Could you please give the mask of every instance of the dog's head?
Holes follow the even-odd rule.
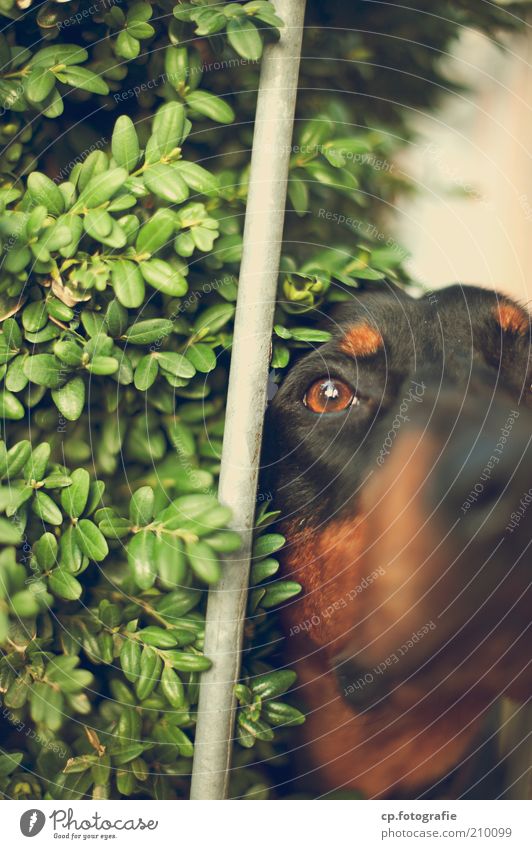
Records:
[[[398,689],[409,701],[428,693],[453,697],[472,688],[487,701],[503,692],[525,699],[532,694],[530,603],[532,496],[531,327],[528,312],[507,298],[475,287],[454,286],[415,300],[392,285],[358,293],[335,313],[332,339],[295,363],[271,403],[266,424],[265,471],[282,514],[287,543],[283,558],[284,569],[303,585],[303,595],[285,614],[293,634],[304,632],[301,654],[320,655],[337,678],[347,700],[365,702],[369,689],[348,685],[370,674],[379,692],[369,691],[372,699]]]

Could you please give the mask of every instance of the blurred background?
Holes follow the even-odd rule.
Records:
[[[399,166],[418,185],[419,193],[398,202],[397,238],[412,254],[408,264],[410,273],[431,289],[453,282],[471,283],[499,289],[526,303],[532,296],[531,266],[532,252],[532,162],[531,153],[532,129],[530,95],[532,91],[532,32],[506,40],[504,47],[482,34],[469,29],[464,30],[451,58],[446,60],[446,72],[462,89],[443,101],[436,115],[420,114],[413,123],[418,136],[399,159]]]

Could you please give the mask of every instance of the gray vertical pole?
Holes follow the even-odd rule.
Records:
[[[230,372],[219,490],[219,500],[233,510],[232,527],[242,535],[243,543],[239,552],[226,559],[222,581],[209,593],[204,653],[214,662],[212,668],[201,676],[191,794],[191,799],[222,799],[227,797],[235,714],[234,686],[239,677],[258,475],[272,330],[284,219],[288,173],[306,0],[275,0],[276,11],[285,23],[280,40],[264,49],[257,103],[239,285]]]

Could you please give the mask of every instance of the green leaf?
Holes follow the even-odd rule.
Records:
[[[31,64],[36,65],[50,67],[61,64],[72,65],[83,63],[88,60],[88,52],[83,48],[77,45],[56,43],[37,52],[31,59]]]
[[[169,725],[160,729],[159,733],[165,743],[170,743],[178,748],[179,757],[189,758],[193,757],[194,751],[193,744],[182,729],[174,725]]]
[[[213,370],[216,366],[216,356],[212,348],[205,344],[197,343],[186,349],[186,358],[192,363],[196,370],[203,373],[207,373]]]
[[[211,548],[215,551],[221,553],[230,553],[238,550],[242,544],[242,540],[240,536],[237,532],[229,530],[221,530],[216,533],[208,536],[207,541]]]
[[[156,359],[161,369],[168,372],[176,377],[187,379],[191,378],[196,374],[196,369],[186,357],[178,353],[162,351],[153,355]]]
[[[59,341],[54,344],[54,354],[64,363],[75,368],[81,364],[83,356],[83,349],[77,343],[69,341]]]
[[[128,25],[127,30],[128,34],[138,39],[145,39],[150,37],[155,34],[155,29],[149,24],[142,22],[134,22]]]
[[[252,15],[269,26],[277,30],[283,28],[284,24],[282,19],[276,14],[273,4],[264,0],[251,0],[251,2],[245,3],[243,7],[244,12],[248,15]]]
[[[216,554],[206,542],[199,541],[188,543],[185,545],[186,554],[192,569],[198,578],[208,584],[214,584],[221,578],[221,568],[219,560]]]
[[[181,203],[186,200],[189,194],[189,190],[187,185],[176,169],[171,164],[155,163],[145,170],[144,175],[144,181],[146,188],[158,197],[171,203]]]
[[[105,319],[107,329],[111,337],[118,337],[124,333],[127,328],[128,322],[128,315],[127,311],[122,304],[121,305],[116,298],[108,303]]]
[[[262,40],[258,30],[252,21],[247,18],[235,17],[230,19],[227,25],[227,33],[228,41],[237,53],[244,58],[250,61],[258,61],[262,54]]]
[[[10,347],[18,350],[22,344],[22,333],[15,319],[11,318],[8,318],[3,321],[2,330],[2,337],[8,348]]]
[[[138,698],[142,701],[147,698],[159,682],[162,666],[162,662],[160,657],[150,646],[145,646],[142,651],[140,662],[140,673],[135,688]]]
[[[153,13],[152,6],[146,2],[135,2],[128,8],[127,17],[128,25],[133,22],[144,22],[149,20]]]
[[[186,702],[184,688],[182,683],[176,672],[167,664],[165,664],[161,676],[161,688],[163,693],[171,706],[177,709],[182,708]]]
[[[137,322],[129,327],[124,337],[128,343],[138,345],[146,345],[163,339],[171,333],[173,328],[173,322],[167,319],[151,319]]]
[[[288,365],[290,358],[290,352],[287,346],[278,343],[273,345],[273,352],[271,362],[271,367],[274,369],[283,369]]]
[[[100,241],[106,239],[112,234],[115,221],[109,213],[101,209],[89,210],[86,214],[83,222],[85,231],[93,238]]]
[[[122,30],[118,35],[116,42],[116,54],[128,60],[136,58],[140,52],[140,42],[125,30]]]
[[[259,719],[252,719],[248,710],[243,710],[238,715],[238,724],[248,734],[259,740],[266,741],[270,741],[273,739],[274,735],[272,730],[267,723]]]
[[[107,543],[103,535],[97,526],[91,521],[87,519],[81,519],[75,527],[75,539],[77,544],[83,553],[91,560],[98,562],[106,558],[109,551]]]
[[[90,477],[89,473],[86,469],[80,468],[72,472],[71,476],[72,482],[71,486],[62,490],[61,495],[61,503],[64,510],[71,518],[76,518],[80,517],[84,510],[88,499],[90,483]]]
[[[98,480],[96,480],[91,482],[89,489],[89,496],[85,508],[85,513],[88,517],[95,511],[97,507],[101,507],[103,494],[105,490],[105,482]]]
[[[251,688],[254,695],[259,696],[263,699],[270,699],[281,695],[291,688],[297,679],[296,673],[291,670],[282,669],[270,672],[260,676],[251,681]]]
[[[273,533],[269,534],[263,534],[257,538],[253,547],[253,552],[252,556],[255,560],[266,557],[282,548],[285,542],[285,538],[280,534]]]
[[[141,589],[148,589],[154,584],[157,572],[154,554],[155,535],[150,531],[143,530],[135,534],[130,541],[127,548],[128,560],[133,577],[137,585]]]
[[[28,590],[23,590],[14,594],[10,599],[10,604],[13,612],[17,617],[26,618],[34,617],[38,614],[40,607],[38,599],[34,593]]]
[[[88,565],[87,561],[76,542],[75,535],[75,529],[72,525],[62,532],[59,542],[59,557],[60,565],[66,567],[70,572],[76,573],[80,571],[84,565]]]
[[[26,80],[24,88],[24,93],[28,100],[35,104],[40,103],[46,99],[51,92],[55,85],[56,80],[54,75],[49,69],[39,66],[35,66],[30,72]]]
[[[28,357],[24,364],[24,371],[29,380],[33,383],[53,389],[58,389],[66,380],[65,366],[53,355],[43,353]]]
[[[196,112],[220,123],[228,124],[233,122],[235,118],[235,113],[229,104],[225,101],[209,92],[202,90],[196,90],[188,93],[186,97],[186,101],[190,108]]]
[[[5,386],[8,391],[16,393],[22,391],[26,386],[28,382],[28,379],[24,372],[25,355],[19,355],[9,364],[5,378]]]
[[[182,104],[174,101],[165,104],[158,109],[155,115],[153,123],[153,134],[152,138],[155,140],[157,152],[157,159],[169,154],[181,143],[185,122],[185,110]]]
[[[187,292],[188,286],[186,279],[183,274],[179,269],[175,269],[168,263],[160,259],[155,258],[141,263],[141,271],[144,278],[150,285],[167,295],[175,297],[179,297],[183,295]]]
[[[31,454],[32,450],[32,446],[30,440],[22,440],[14,445],[9,451],[0,453],[0,477],[4,477],[6,474],[11,478],[15,478],[25,465]]]
[[[212,665],[211,661],[203,655],[173,650],[163,651],[165,662],[169,664],[175,669],[182,672],[195,671],[199,672],[208,670]]]
[[[169,244],[175,229],[175,215],[170,209],[163,208],[156,211],[152,216],[139,230],[136,241],[136,251],[141,254],[144,253],[154,254],[162,248]]]
[[[373,269],[367,266],[359,268],[349,268],[349,274],[353,277],[357,279],[368,280],[380,280],[384,279],[385,275],[383,272]]]
[[[216,195],[219,188],[219,184],[217,178],[209,171],[195,163],[181,160],[174,165],[173,167],[191,189],[195,192],[209,196]]]
[[[145,286],[143,276],[139,267],[136,263],[128,260],[118,260],[113,263],[112,270],[112,283],[117,299],[124,307],[131,308],[137,308],[143,303],[145,296]]]
[[[33,551],[40,567],[43,571],[51,571],[57,564],[57,559],[58,545],[56,537],[51,532],[45,532],[33,546]]]
[[[15,753],[11,752],[8,754],[4,754],[0,755],[0,777],[4,778],[15,770],[19,765],[24,757],[23,753]]]
[[[95,337],[105,337],[105,319],[103,315],[90,310],[84,310],[81,314],[81,319],[83,326],[91,339]],[[95,347],[90,347],[90,353],[92,354],[96,353]],[[98,349],[100,343],[96,341],[96,345]],[[109,345],[108,341],[103,343]]]
[[[129,172],[133,171],[139,160],[140,154],[140,148],[137,133],[134,125],[131,119],[126,115],[122,115],[116,121],[112,136],[112,151],[113,157],[118,166],[125,168]]]
[[[22,531],[15,522],[0,517],[0,542],[9,545],[18,545],[22,540]]]
[[[135,371],[134,382],[137,389],[142,392],[147,391],[153,384],[158,374],[159,370],[158,364],[156,359],[152,354],[148,354],[140,360]]]
[[[8,687],[7,692],[3,696],[3,700],[6,706],[10,708],[17,709],[23,707],[27,700],[29,693],[29,685],[27,672],[26,674],[17,676],[12,684]]]
[[[175,589],[183,584],[185,580],[187,570],[184,549],[182,541],[177,537],[167,534],[162,534],[156,538],[155,545],[154,554],[157,567],[159,580],[162,586],[168,589]]]
[[[64,110],[64,103],[59,91],[55,87],[49,97],[46,105],[42,112],[43,115],[49,118],[55,118],[60,116]]]
[[[51,592],[55,595],[67,600],[77,600],[81,595],[82,591],[82,587],[79,581],[65,568],[60,568],[53,571],[48,580],[48,585]]]
[[[253,564],[251,570],[250,583],[253,585],[257,584],[276,574],[279,569],[279,562],[273,558],[267,558],[265,559]]]
[[[69,758],[63,770],[63,774],[72,774],[85,772],[99,762],[98,754],[90,755],[86,754],[81,756]]]
[[[0,394],[0,419],[15,420],[19,420],[23,418],[25,414],[24,407],[15,395],[7,391],[2,391]]]
[[[82,67],[70,67],[56,74],[57,78],[62,82],[76,88],[96,94],[105,95],[109,93],[109,88],[106,82],[98,75],[86,68]]]
[[[118,371],[119,366],[119,362],[116,358],[108,356],[95,356],[86,367],[91,374],[100,375],[111,375]]]
[[[57,216],[64,212],[64,200],[60,191],[56,185],[51,179],[41,172],[36,171],[29,174],[27,182],[27,191],[33,203],[37,205],[44,205],[50,214]]]
[[[113,515],[109,515],[107,518],[98,520],[98,525],[104,536],[110,539],[119,539],[129,536],[131,531],[130,520]]]
[[[69,477],[60,473],[52,473],[46,476],[42,481],[44,487],[48,489],[52,489],[63,488],[70,485],[73,480]]]
[[[213,306],[206,309],[199,315],[194,324],[194,330],[196,334],[201,332],[203,336],[213,334],[217,332],[226,324],[231,320],[235,312],[235,305],[226,303]]]
[[[177,639],[172,635],[171,631],[155,626],[149,626],[137,632],[139,638],[147,645],[148,645],[160,648],[170,648],[177,645]]]
[[[186,47],[177,45],[170,45],[165,52],[165,70],[169,81],[173,87],[177,90],[186,83],[189,70],[188,51]]]
[[[296,708],[283,702],[270,701],[266,701],[263,707],[263,713],[264,717],[271,725],[275,726],[294,727],[305,723],[305,715]]]
[[[158,614],[161,615],[172,624],[179,624],[179,620],[188,612],[198,604],[202,594],[197,590],[182,587],[170,593],[165,593],[156,605]]]
[[[13,485],[8,488],[8,498],[5,504],[5,512],[7,517],[10,518],[14,516],[23,504],[24,504],[33,496],[34,492],[33,488],[30,486],[18,485]]]
[[[21,392],[28,384],[28,379],[24,373],[24,364],[25,356],[22,354],[11,361],[8,367],[4,382],[6,389],[10,392]]]
[[[300,146],[305,150],[322,144],[332,137],[335,131],[335,123],[327,116],[321,114],[304,123],[299,135]]]
[[[60,509],[50,496],[41,491],[36,491],[32,506],[33,512],[41,519],[45,522],[57,526],[61,525],[63,520],[63,516]]]
[[[331,332],[318,330],[311,328],[291,328],[291,334],[292,338],[298,341],[313,342],[328,342],[332,337]]]
[[[140,668],[141,648],[137,641],[130,638],[125,638],[120,652],[120,663],[126,679],[131,682],[135,682],[140,674]]]
[[[308,186],[305,180],[291,173],[288,184],[288,196],[298,216],[303,216],[309,209],[309,193]]]
[[[82,207],[92,208],[99,206],[107,201],[122,188],[128,176],[128,172],[123,168],[115,168],[96,175],[91,178],[80,194],[75,206],[76,210]]]
[[[181,3],[173,8],[173,14],[177,20],[182,21],[189,22],[193,20],[192,15],[193,12],[197,11],[192,3]]]
[[[154,510],[154,494],[153,489],[149,486],[143,486],[136,490],[131,499],[130,504],[130,518],[132,524],[141,527],[150,523],[153,518]]]
[[[44,477],[51,452],[51,447],[49,443],[44,442],[37,445],[31,452],[31,456],[25,466],[24,471],[25,480],[33,480],[40,481]]]
[[[261,601],[261,606],[265,609],[269,609],[287,601],[301,592],[301,585],[292,581],[278,581],[268,587],[264,596]]]
[[[62,387],[56,390],[52,390],[52,396],[54,403],[66,420],[70,421],[76,421],[80,416],[83,410],[85,402],[85,383],[81,377],[76,377],[69,381]]]

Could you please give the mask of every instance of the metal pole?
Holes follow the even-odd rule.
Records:
[[[264,49],[257,102],[248,196],[229,382],[219,490],[220,501],[233,509],[232,527],[242,535],[243,545],[239,552],[226,559],[222,581],[209,593],[206,624],[205,653],[213,662],[212,668],[201,677],[191,791],[191,799],[222,799],[227,797],[235,714],[234,686],[239,677],[258,475],[272,330],[284,220],[287,185],[305,8],[305,0],[275,0],[276,11],[284,22],[280,40]]]

